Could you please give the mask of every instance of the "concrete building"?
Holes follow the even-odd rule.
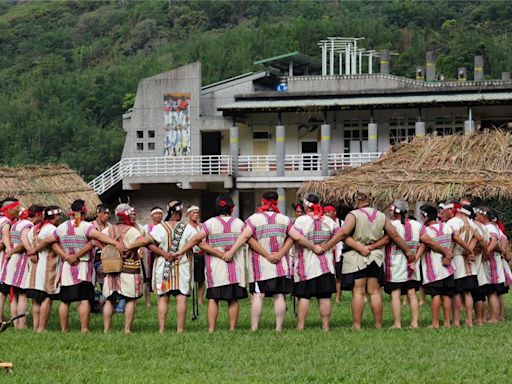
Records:
[[[263,71],[245,74],[201,87],[201,63],[193,63],[140,81],[133,109],[123,115],[123,127],[127,134],[121,161],[91,182],[91,186],[106,200],[115,200],[113,196],[128,195],[145,220],[150,207],[175,199],[183,200],[187,204],[201,204],[205,217],[213,215],[213,202],[218,192],[230,192],[237,202],[237,214],[244,218],[254,212],[264,190],[278,190],[282,210],[290,212],[297,188],[305,181],[325,178],[345,168],[359,165],[377,158],[393,144],[430,133],[441,134],[472,133],[475,129],[508,127],[512,124],[512,82],[509,74],[504,74],[503,80],[484,80],[480,69],[484,67],[481,57],[474,58],[479,67],[474,72],[478,81],[467,79],[466,69],[458,71],[463,75],[453,74],[459,81],[437,81],[435,75],[435,56],[429,51],[426,62],[427,76],[410,79],[390,74],[390,52],[367,51],[353,46],[358,40],[320,41],[322,61],[295,52],[259,61]],[[380,63],[380,73],[373,73],[373,63],[377,59]]]

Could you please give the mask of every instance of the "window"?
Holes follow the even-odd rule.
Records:
[[[253,139],[256,140],[268,140],[270,139],[270,135],[268,131],[261,131],[257,132],[253,132]]]
[[[136,136],[138,139],[142,139],[144,136],[144,132],[142,131],[136,131]]]
[[[139,143],[136,144],[137,151],[143,151],[144,149],[144,144],[139,142]]]
[[[148,130],[148,137],[151,138],[155,138],[155,132],[154,130],[150,130],[149,132]]]
[[[415,136],[415,118],[410,118],[401,117],[390,119],[389,124],[390,130],[389,135],[390,145],[394,145],[399,143],[403,141],[408,141],[412,140]]]
[[[153,142],[149,142],[148,145],[148,150],[155,150],[155,143]]]
[[[460,133],[462,133],[464,129],[464,122],[465,118],[460,116],[452,116],[448,117],[437,117],[434,122],[433,126],[431,128],[431,132],[440,135],[450,135]]]
[[[359,120],[355,119],[353,120],[346,120],[343,122],[344,136],[344,153],[357,152],[355,153],[363,152],[363,149],[366,149],[366,145],[368,140],[368,128],[369,120]]]

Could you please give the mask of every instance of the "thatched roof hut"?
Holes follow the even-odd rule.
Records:
[[[66,165],[30,165],[32,166],[8,167],[0,167],[0,199],[8,197],[14,197],[20,200],[25,207],[27,207],[32,204],[53,205],[57,205],[67,211],[73,201],[80,198],[85,200],[88,208],[92,209],[101,202],[97,195],[77,173]]]
[[[317,192],[324,202],[350,203],[358,187],[365,187],[372,192],[375,202],[379,206],[384,207],[396,199],[406,199],[411,202],[423,201],[436,202],[452,198],[461,198],[467,196],[484,200],[512,199],[512,134],[495,131],[466,136],[460,135],[444,136],[430,136],[414,139],[409,143],[402,143],[393,147],[379,159],[356,168],[343,171],[334,177],[323,181],[306,183],[298,192],[301,196],[307,192]]]

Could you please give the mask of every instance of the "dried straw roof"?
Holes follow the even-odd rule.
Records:
[[[81,199],[85,200],[87,207],[90,209],[101,203],[97,195],[81,177],[73,170],[66,165],[29,165],[31,166],[9,167],[0,167],[0,199],[8,197],[14,197],[20,200],[25,207],[27,207],[32,204],[51,205],[57,205],[61,207],[65,210],[69,209],[72,202],[77,199]]]
[[[441,136],[429,136],[414,139],[409,143],[401,143],[393,147],[379,159],[356,168],[348,169],[327,180],[307,183],[297,192],[301,196],[308,192],[318,193],[324,202],[351,203],[358,188],[362,187],[371,190],[376,204],[382,207],[387,205],[395,199],[406,199],[411,202],[423,201],[437,202],[452,198],[461,198],[467,196],[483,199],[512,199],[512,134],[495,131],[465,136],[461,135]]]

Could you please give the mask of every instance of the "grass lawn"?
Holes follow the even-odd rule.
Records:
[[[294,330],[295,320],[290,306],[284,331],[277,335],[273,330],[273,318],[271,300],[267,300],[260,332],[254,333],[249,332],[249,299],[242,302],[239,328],[234,334],[227,331],[227,306],[220,307],[219,331],[208,335],[205,316],[206,304],[201,310],[199,320],[192,322],[189,313],[186,334],[177,335],[174,330],[175,319],[172,306],[168,320],[169,330],[164,336],[157,333],[156,307],[147,308],[140,301],[132,335],[125,336],[122,331],[122,315],[115,316],[112,333],[103,334],[101,316],[92,315],[92,334],[80,335],[76,311],[72,312],[71,333],[60,334],[55,307],[48,334],[37,335],[29,331],[16,331],[11,328],[0,335],[0,358],[14,363],[15,369],[13,374],[0,373],[0,383],[29,383],[36,382],[57,383],[138,382],[197,383],[266,383],[270,382],[321,383],[345,382],[444,383],[505,383],[512,379],[512,369],[509,364],[512,353],[512,300],[507,300],[510,322],[473,328],[429,330],[430,311],[428,305],[421,308],[421,330],[388,330],[392,323],[388,299],[386,295],[384,330],[378,331],[371,329],[371,315],[368,305],[365,312],[365,329],[360,332],[351,331],[350,294],[345,294],[343,304],[334,306],[331,332],[325,333],[320,330],[320,319],[314,302],[305,332],[299,333]],[[403,308],[403,324],[407,325],[409,321],[408,307]]]

